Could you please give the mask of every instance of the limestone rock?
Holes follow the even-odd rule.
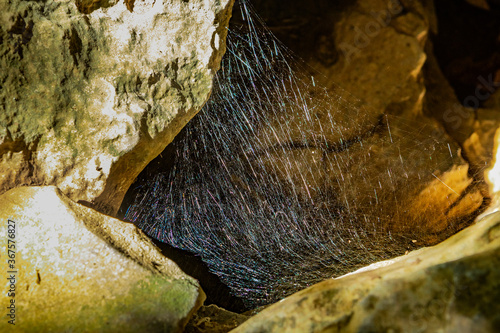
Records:
[[[368,217],[390,230],[407,234],[412,233],[427,245],[433,245],[472,222],[483,202],[483,193],[471,185],[475,183],[466,161],[462,158],[460,146],[441,129],[440,124],[424,115],[424,102],[427,98],[422,69],[427,57],[425,47],[429,30],[435,29],[435,17],[431,15],[432,9],[414,1],[366,1],[362,0],[339,12],[337,7],[328,8],[333,26],[321,44],[336,50],[328,61],[313,51],[308,63],[325,75],[316,77],[318,86],[326,85],[329,95],[323,98],[318,88],[308,86],[313,100],[336,106],[312,105],[310,113],[315,122],[305,123],[301,120],[309,115],[297,112],[278,119],[258,135],[263,140],[275,136],[277,143],[290,142],[293,148],[306,141],[300,149],[272,152],[263,160],[267,171],[285,170],[294,176],[280,175],[284,187],[289,186],[302,197],[320,201],[315,195],[315,188],[326,189],[334,197],[340,198],[338,205],[361,220]],[[288,169],[281,166],[285,155],[292,156]],[[285,123],[289,126],[280,133],[280,123]],[[432,107],[438,112],[442,105]],[[426,235],[422,240],[419,234]]]
[[[379,117],[389,105],[405,103],[410,106],[409,110],[418,111],[424,88],[419,76],[420,70],[426,58],[423,48],[430,28],[434,29],[435,21],[426,14],[426,7],[419,1],[382,0],[368,1],[306,2],[298,0],[290,0],[287,6],[280,6],[278,1],[255,0],[258,10],[263,12],[272,31],[313,68],[308,74],[315,75],[316,85],[328,87],[336,95],[346,97],[351,103],[357,96],[356,104],[366,107],[366,115],[335,115],[334,119],[346,128],[358,129],[360,121],[364,120],[368,128],[376,123]]]
[[[74,203],[53,186],[43,187],[22,187],[9,190],[0,197],[0,245],[4,252],[8,245],[16,245],[11,254],[12,266],[8,270],[4,267],[1,274],[2,279],[14,277],[15,297],[10,297],[5,292],[1,299],[4,305],[15,300],[15,332],[70,332],[172,332],[181,331],[192,313],[200,306],[204,299],[204,294],[195,280],[186,275],[171,261],[165,258],[135,226],[101,214],[87,207]]]
[[[233,0],[112,1],[71,0],[27,1],[14,0],[0,2],[0,175],[0,193],[19,185],[55,185],[73,200],[90,202],[101,211],[114,214],[130,184],[147,163],[160,153],[186,123],[203,105],[210,94],[213,75],[225,50],[225,37]]]
[[[315,98],[319,92],[316,86],[326,87],[332,96],[337,96],[347,104],[352,104],[354,108],[346,110],[345,105],[336,111],[330,112],[344,140],[365,134],[377,124],[381,116],[387,113],[401,115],[401,109],[406,114],[417,114],[421,111],[424,88],[420,73],[426,57],[423,47],[427,38],[429,27],[433,24],[424,13],[424,9],[420,2],[410,1],[386,0],[346,2],[316,3],[305,3],[301,1],[291,1],[292,10],[283,6],[274,8],[265,1],[256,0],[262,10],[271,8],[268,14],[271,28],[281,40],[289,40],[288,45],[304,59],[312,69],[307,73],[315,77],[316,85],[308,87]],[[304,17],[297,18],[295,12],[304,12]],[[302,115],[298,115],[297,123]],[[283,26],[289,27],[283,31]]]
[[[320,71],[325,72],[329,82],[340,82],[345,89],[353,94],[362,98],[372,113],[375,121],[380,114],[392,104],[413,104],[413,108],[406,108],[417,114],[424,89],[423,84],[419,78],[419,74],[426,58],[423,48],[429,28],[428,23],[421,14],[423,10],[416,1],[408,4],[403,1],[381,1],[364,1],[358,2],[357,8],[345,13],[341,20],[336,23],[334,38],[336,46],[340,53],[339,61],[335,65],[327,67],[323,66],[319,67]]]
[[[475,224],[434,247],[421,249],[388,262],[380,268],[365,271],[325,281],[295,294],[288,298],[266,309],[237,328],[232,332],[365,332],[369,331],[380,332],[498,332],[500,328],[500,306],[498,302],[500,295],[500,213],[497,212],[486,216]]]

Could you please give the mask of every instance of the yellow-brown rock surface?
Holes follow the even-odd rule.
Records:
[[[191,315],[202,303],[205,297],[196,280],[186,275],[170,260],[162,256],[142,232],[132,225],[104,215],[84,206],[74,203],[53,186],[41,187],[20,187],[9,191],[0,196],[0,244],[2,251],[2,295],[0,299],[4,314],[0,332],[180,332]]]

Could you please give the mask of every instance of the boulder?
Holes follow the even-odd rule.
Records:
[[[299,292],[284,300],[271,306],[232,331],[236,333],[247,332],[397,332],[497,332],[500,328],[500,306],[498,302],[500,294],[500,212],[488,214],[473,225],[434,247],[420,249],[409,254],[366,268],[359,272],[335,279],[328,280]]]
[[[120,221],[73,202],[54,186],[41,187],[23,187],[12,189],[0,196],[0,244],[4,261],[1,277],[9,281],[7,292],[2,294],[1,301],[3,306],[14,304],[8,311],[9,316],[3,320],[13,320],[12,324],[2,323],[2,327],[10,327],[17,332],[175,332],[180,332],[192,314],[202,303],[205,297],[197,281],[183,273],[173,262],[162,256],[141,231],[131,224]]]
[[[225,50],[225,38],[233,0],[113,1],[73,0],[25,1],[1,1],[0,8],[0,118],[0,194],[19,185],[57,185],[71,200],[87,202],[104,213],[115,214],[127,189],[144,166],[161,152],[180,130],[201,108],[210,94],[213,76]]]

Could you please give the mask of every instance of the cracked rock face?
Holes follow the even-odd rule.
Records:
[[[201,305],[205,297],[197,281],[183,273],[173,262],[162,256],[141,231],[131,224],[106,216],[72,201],[53,186],[42,187],[21,187],[10,190],[0,196],[0,231],[3,236],[0,241],[1,249],[11,248],[11,272],[6,276],[14,279],[9,282],[14,296],[4,293],[1,298],[2,304],[9,304],[14,300],[15,308],[13,320],[20,332],[67,332],[71,331],[90,332],[180,332],[193,311]]]
[[[89,202],[100,211],[114,215],[131,182],[149,161],[159,154],[187,122],[202,106],[210,94],[212,77],[225,50],[225,36],[232,5],[232,0],[164,1],[87,1],[3,1],[0,5],[0,173],[0,193],[20,185],[55,185],[73,200]]]

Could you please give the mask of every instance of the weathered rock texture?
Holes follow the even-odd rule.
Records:
[[[70,200],[54,186],[44,187],[24,187],[13,189],[0,196],[0,245],[4,252],[8,244],[16,246],[11,253],[12,267],[8,271],[16,271],[15,278],[6,288],[11,290],[14,281],[15,296],[10,298],[4,288],[1,300],[3,306],[15,300],[15,332],[172,332],[181,331],[193,311],[201,305],[205,297],[196,281],[183,273],[173,262],[162,256],[141,231],[132,225],[101,214]],[[4,266],[1,275],[3,282],[11,275]],[[2,322],[0,332],[9,327],[6,322]],[[13,234],[13,238],[6,237]]]
[[[396,258],[383,267],[323,282],[300,292],[266,309],[237,328],[233,332],[407,332],[498,332],[500,328],[500,248],[500,213],[495,213],[487,216],[472,226],[434,247],[421,249],[406,256]]]
[[[185,333],[223,333],[228,332],[236,327],[248,319],[249,315],[234,313],[218,307],[215,305],[210,305],[208,306],[203,306],[195,313],[186,326]]]
[[[427,188],[417,194],[406,197],[408,210],[385,206],[383,212],[399,212],[386,219],[394,221],[418,212],[426,212],[416,219],[419,230],[437,233],[449,227],[450,215],[469,219],[478,212],[483,197],[493,196],[492,203],[499,203],[494,188],[486,189],[484,170],[488,177],[498,174],[498,165],[493,168],[493,138],[499,127],[498,98],[496,74],[493,70],[493,86],[479,86],[481,95],[489,91],[492,95],[483,108],[475,109],[464,107],[439,67],[431,44],[426,39],[430,30],[437,34],[437,18],[433,11],[432,1],[375,1],[337,2],[346,8],[340,11],[328,10],[326,3],[319,2],[309,11],[333,18],[323,22],[336,22],[328,31],[328,26],[315,38],[302,39],[308,32],[306,20],[301,16],[285,25],[276,24],[273,29],[277,34],[297,36],[298,51],[326,76],[326,84],[337,81],[351,93],[367,101],[366,113],[335,117],[343,120],[346,128],[364,128],[365,134],[382,113],[401,120],[392,121],[393,135],[403,139],[405,170],[415,180],[393,187],[396,193],[404,192],[411,186]],[[298,293],[272,306],[240,326],[234,332],[493,332],[500,330],[499,280],[500,276],[500,215],[496,207],[487,212],[477,223],[437,246],[420,250],[391,261],[378,263],[376,269],[326,281]],[[380,144],[380,132],[371,137],[364,137],[363,146],[373,152],[372,166],[360,159],[355,160],[365,175],[370,170],[398,170],[387,167],[398,153]],[[418,172],[433,165],[442,172],[431,183]],[[426,147],[438,147],[432,157],[440,161],[427,161],[426,165],[418,154],[427,151]],[[353,199],[360,200],[360,177],[352,181]],[[464,156],[468,163],[458,158],[447,158],[441,148],[449,144],[451,153]],[[425,120],[422,114],[436,118],[448,133],[442,132],[433,120]],[[347,177],[360,174],[355,171],[342,173]],[[407,124],[420,129],[417,135]],[[410,145],[413,139],[422,145]],[[427,58],[426,69],[421,70]],[[477,4],[487,1],[472,1]]]
[[[150,160],[159,154],[185,124],[202,106],[210,95],[213,75],[225,50],[226,27],[231,14],[232,0],[164,1],[94,1],[88,0],[42,1],[14,1],[0,2],[0,5],[0,193],[20,185],[55,185],[73,200],[90,202],[102,212],[115,214],[125,192],[136,176]]]
[[[435,1],[435,14],[440,20],[439,29],[434,31],[432,42],[427,44],[426,49],[428,60],[424,69],[427,90],[426,99],[426,113],[436,118],[453,138],[463,148],[463,154],[469,163],[469,173],[476,181],[472,186],[480,189],[485,197],[490,196],[489,191],[485,186],[484,171],[491,166],[493,139],[496,130],[500,125],[500,106],[497,102],[500,85],[500,13],[497,9],[498,1],[475,1],[460,2],[449,0]]]
[[[321,74],[316,76],[316,82],[333,90],[335,95],[345,97],[352,103],[358,97],[357,105],[366,107],[355,116],[351,113],[345,114],[344,110],[339,110],[339,115],[335,115],[335,120],[346,128],[358,131],[362,123],[365,131],[372,127],[386,110],[398,115],[412,112],[417,113],[421,110],[424,87],[421,75],[421,69],[426,59],[424,48],[430,28],[435,24],[426,14],[426,7],[419,1],[380,0],[370,1],[364,0],[360,1],[316,2],[291,1],[289,6],[282,6],[277,1],[270,4],[266,1],[256,0],[268,21],[271,30]],[[304,14],[298,17],[297,12]]]

